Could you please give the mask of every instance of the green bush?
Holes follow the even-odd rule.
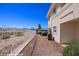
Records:
[[[73,43],[69,44],[69,46],[65,47],[63,51],[63,55],[66,56],[79,56],[79,44],[77,43]]]
[[[47,36],[47,31],[45,30],[46,31],[42,31],[42,35],[45,36]]]

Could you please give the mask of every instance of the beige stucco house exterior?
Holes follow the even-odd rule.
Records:
[[[50,28],[52,33],[52,37],[54,37],[54,40],[59,43],[63,43],[61,44],[66,43],[68,43],[76,41],[78,42],[79,40],[79,4],[77,3],[55,3],[53,4],[52,4],[49,10],[47,15],[48,19],[48,28]]]

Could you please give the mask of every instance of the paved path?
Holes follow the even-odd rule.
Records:
[[[38,38],[35,45],[35,48],[33,49],[32,56],[58,56],[63,55],[59,52],[58,48],[58,44],[54,41],[50,41],[46,39],[48,38],[46,36],[42,36],[38,35]]]

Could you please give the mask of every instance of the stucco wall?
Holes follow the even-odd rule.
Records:
[[[73,3],[73,4],[69,4],[69,6],[65,8],[62,8],[63,9],[63,12],[60,13],[57,17],[59,17],[60,21],[59,22],[60,22],[60,25],[61,23],[68,22],[68,21],[71,21],[74,20],[74,19],[77,20],[77,18],[79,18],[79,3]],[[67,5],[67,4],[66,4]],[[64,17],[63,16],[64,16]],[[62,17],[63,17],[63,18]],[[61,19],[62,18],[62,19]]]
[[[76,32],[75,30],[76,34],[76,41],[79,42],[79,20],[78,22],[77,20],[76,24],[75,28],[76,26]]]
[[[51,24],[52,34],[52,38],[53,36],[56,42],[60,43],[60,38],[59,40],[60,36],[60,30],[59,19],[57,18],[53,19],[53,17],[49,18],[52,20]],[[53,32],[53,27],[56,26],[56,32]]]
[[[60,31],[61,29],[60,33],[61,31],[60,35],[61,43],[65,43],[72,42],[74,41],[79,42],[79,21],[73,21],[75,22],[72,21],[70,22],[66,22],[68,23],[61,24],[60,29],[61,27]],[[78,18],[77,20],[79,20]],[[75,20],[75,19],[74,18],[74,20]]]
[[[48,24],[48,28],[51,28],[52,22],[52,21],[49,17]]]
[[[68,23],[61,24],[60,27],[60,35],[61,43],[67,43],[72,42],[76,39],[76,35],[75,37],[76,33],[75,29],[76,31],[75,27],[75,23],[73,22],[66,22]]]
[[[77,20],[78,17],[79,19],[79,3],[75,3],[74,5],[73,3],[73,8],[75,16],[74,14],[74,18]]]
[[[78,20],[76,18],[79,18],[79,4],[74,3],[74,4],[67,4],[61,9],[61,11],[59,11],[60,14],[59,14],[57,16],[55,15],[55,16],[52,16],[50,17],[51,22],[50,22],[51,28],[52,29],[52,36],[54,36],[55,37],[55,41],[57,41],[59,44],[61,39],[61,42],[64,42],[65,43],[65,42],[70,42],[73,41],[74,39],[79,40],[79,22],[77,23],[76,24],[74,22],[69,22],[69,21],[72,21],[72,20]],[[56,26],[57,28],[56,30],[57,30],[57,32],[53,32],[53,26]],[[63,11],[62,13],[61,11]],[[66,22],[68,22],[66,23]],[[61,12],[61,13],[60,12]],[[64,23],[64,24],[63,24]],[[61,25],[60,24],[61,24]],[[76,27],[76,28],[75,28]]]

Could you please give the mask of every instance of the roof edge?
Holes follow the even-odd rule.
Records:
[[[46,16],[48,19],[54,10],[57,4],[58,3],[52,3],[50,7]]]

